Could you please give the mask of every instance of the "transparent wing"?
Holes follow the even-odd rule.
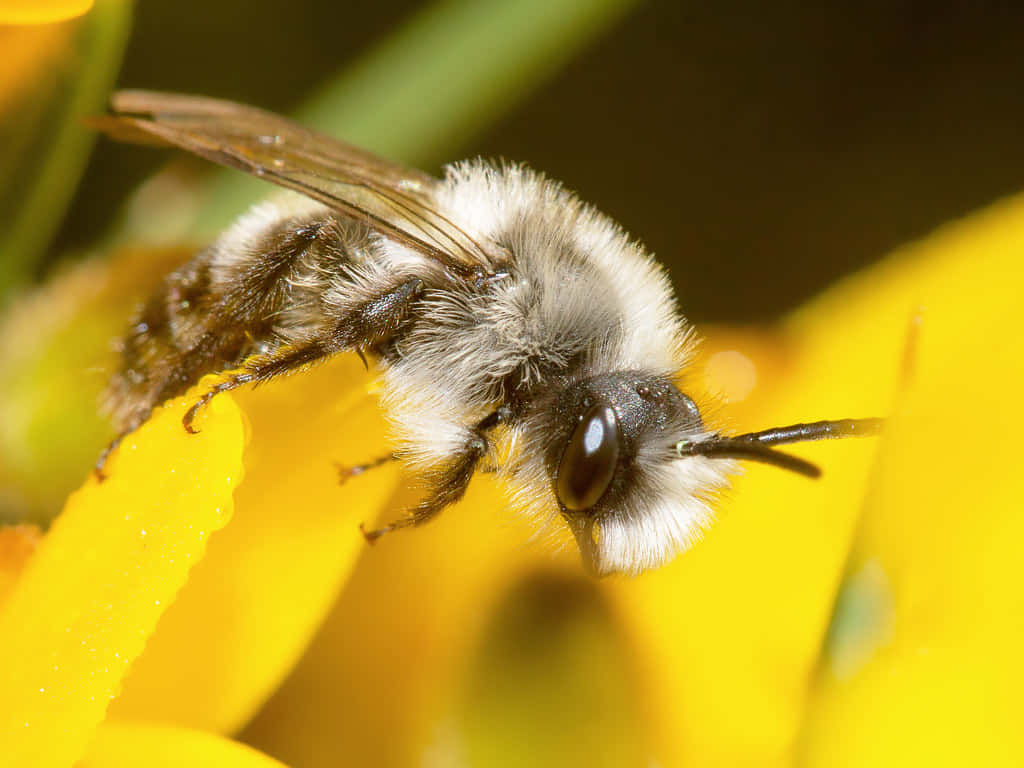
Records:
[[[456,273],[470,275],[492,268],[503,256],[500,247],[469,234],[437,209],[433,197],[439,181],[423,172],[398,165],[344,142],[307,129],[287,119],[262,110],[222,100],[194,96],[131,90],[114,93],[111,103],[112,114],[93,120],[94,125],[119,140],[173,145],[227,167],[236,168],[322,202],[339,213],[366,222],[382,234],[439,261]]]

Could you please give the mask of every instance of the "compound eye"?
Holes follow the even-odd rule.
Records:
[[[559,501],[569,510],[578,511],[590,508],[604,495],[613,478],[620,452],[620,434],[618,421],[613,409],[605,405],[598,405],[591,408],[585,415],[570,437],[560,462],[556,484],[556,491]]]

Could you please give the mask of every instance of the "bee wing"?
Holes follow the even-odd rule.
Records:
[[[437,260],[458,274],[474,274],[501,258],[501,250],[491,242],[474,238],[437,209],[434,194],[440,181],[422,172],[398,165],[342,141],[311,131],[285,118],[255,108],[213,98],[130,90],[115,92],[111,102],[112,114],[93,120],[94,125],[120,141],[174,145],[219,164],[241,170],[306,195],[351,218],[365,221],[380,233]]]

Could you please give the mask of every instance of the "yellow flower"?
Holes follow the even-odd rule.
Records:
[[[529,530],[505,524],[501,493],[485,475],[475,479],[467,499],[434,524],[364,547],[357,524],[395,516],[409,497],[395,469],[383,468],[338,487],[332,465],[378,455],[385,447],[381,417],[359,360],[343,358],[310,373],[215,402],[195,439],[179,428],[184,400],[169,404],[115,455],[106,484],[85,483],[21,570],[30,542],[0,547],[7,593],[0,607],[0,720],[5,747],[34,765],[112,765],[166,742],[208,756],[225,749],[243,763],[263,759],[211,734],[235,734],[292,765],[435,764],[760,765],[904,764],[923,754],[931,762],[1018,763],[1024,749],[1016,730],[1022,578],[1015,555],[1021,531],[1016,474],[1006,465],[1023,415],[1018,398],[1024,354],[1013,330],[1024,249],[1024,198],[1017,198],[949,228],[828,292],[770,333],[711,331],[706,351],[709,372],[737,399],[726,411],[738,429],[827,416],[893,414],[884,439],[801,446],[800,452],[825,466],[825,479],[815,482],[754,466],[738,479],[705,541],[661,571],[635,579],[589,580],[574,555],[525,544]]]
[[[929,744],[937,756],[987,754],[989,762],[1021,755],[1012,730],[1020,580],[1014,569],[1013,476],[1000,465],[1021,409],[1013,400],[1023,359],[1007,324],[1015,315],[1017,254],[1024,243],[1024,200],[1014,200],[953,228],[834,289],[770,335],[712,333],[707,353],[734,349],[750,359],[759,381],[730,415],[744,427],[829,415],[895,412],[879,452],[870,440],[804,447],[800,450],[826,466],[826,478],[818,484],[755,466],[740,479],[705,542],[659,573],[633,580],[587,581],[569,554],[556,560],[501,522],[501,497],[485,477],[477,479],[467,501],[424,530],[392,536],[364,553],[357,523],[395,514],[403,501],[394,472],[384,469],[337,488],[330,464],[378,455],[383,430],[359,362],[348,359],[256,392],[219,400],[194,441],[180,430],[181,401],[171,405],[129,441],[111,463],[111,480],[78,492],[9,591],[0,611],[0,657],[10,660],[0,686],[5,740],[40,765],[70,765],[92,737],[107,745],[125,732],[102,722],[107,700],[123,687],[110,710],[112,721],[148,720],[227,734],[242,727],[295,664],[360,552],[360,564],[312,647],[244,736],[298,765],[418,762],[424,753],[484,758],[557,756],[614,765],[656,757],[662,764],[834,764],[841,753],[853,764],[912,754]],[[874,613],[849,627],[835,623],[826,655],[818,660],[858,515],[867,512],[842,594],[873,594]],[[237,513],[203,553],[206,535],[225,521],[242,462],[246,476],[234,495]],[[251,424],[252,442],[244,449],[244,422]]]
[[[427,528],[382,542],[362,558],[338,605],[292,676],[244,734],[246,738],[298,765],[327,765],[345,755],[358,763],[411,764],[426,755],[485,756],[491,765],[496,745],[514,757],[559,763],[558,739],[573,744],[577,763],[601,762],[629,739],[637,765],[653,755],[661,765],[832,764],[858,723],[873,700],[870,687],[853,698],[851,673],[833,686],[814,680],[834,662],[821,654],[859,517],[886,495],[885,518],[905,535],[889,545],[910,554],[924,537],[940,536],[947,550],[969,545],[980,517],[1010,525],[1016,505],[999,418],[963,413],[963,397],[1004,413],[1019,385],[1019,351],[1005,338],[1022,278],[1017,262],[1024,242],[1024,199],[1015,199],[949,228],[837,287],[790,318],[773,334],[712,334],[707,354],[736,349],[753,361],[759,383],[730,416],[740,429],[835,415],[894,414],[886,439],[810,445],[798,449],[826,467],[825,479],[814,483],[763,467],[749,467],[724,505],[705,542],[664,570],[635,580],[611,580],[593,585],[560,560],[557,568],[497,521],[501,500],[485,479],[477,480],[467,501]],[[992,653],[961,653],[902,685],[981,684],[972,669],[980,655],[994,672],[1013,664],[1015,598],[1022,582],[1009,556],[981,571],[975,567],[984,550],[953,569],[960,602],[983,614],[998,632],[979,631],[977,618],[959,615],[960,629]],[[946,722],[926,715],[891,733],[903,746],[868,739],[870,763],[898,762],[920,745],[939,721],[950,739],[961,738],[951,711]],[[1005,729],[996,741],[963,737],[960,753],[1022,755]],[[993,727],[992,711],[1009,723],[1018,710],[1003,697],[975,692],[966,702],[986,701],[976,716]],[[836,618],[829,649],[872,636],[871,624],[843,628]],[[916,653],[934,641],[909,626],[903,640]],[[559,609],[536,619],[523,605],[554,601]],[[588,705],[597,699],[622,731],[610,730]],[[906,423],[903,412],[920,408],[931,431]],[[983,501],[964,514],[964,498],[978,498],[978,477],[987,483]],[[959,438],[968,420],[987,450]],[[521,640],[521,659],[508,659],[508,637]],[[929,526],[945,517],[962,527],[935,532]],[[988,532],[1011,547],[1013,527]],[[1002,593],[1009,600],[1006,614],[985,595]],[[519,705],[529,700],[536,720],[524,723]],[[889,705],[918,703],[898,689]],[[926,566],[940,575],[950,560],[944,556]],[[888,723],[889,707],[877,706],[879,727]],[[883,468],[898,443],[902,460]],[[818,713],[834,712],[823,732]],[[935,468],[943,468],[944,485],[936,487]],[[978,339],[1002,339],[996,349]],[[899,574],[884,577],[894,589]],[[607,642],[588,642],[595,632]]]

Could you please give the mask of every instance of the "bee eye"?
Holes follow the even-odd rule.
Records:
[[[559,500],[567,509],[577,511],[590,508],[604,495],[614,475],[620,451],[620,434],[618,421],[614,410],[606,405],[596,405],[587,412],[570,437],[560,462],[556,484],[556,492]]]

